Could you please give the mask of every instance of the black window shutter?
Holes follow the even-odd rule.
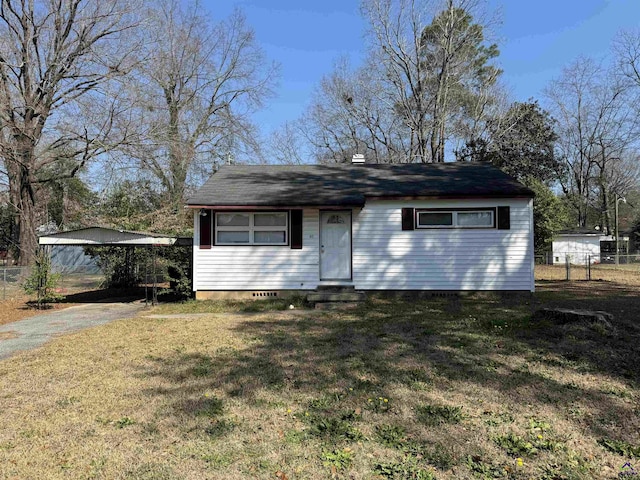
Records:
[[[414,230],[414,208],[402,208],[402,230]]]
[[[212,244],[212,220],[213,212],[210,210],[201,210],[199,215],[200,223],[200,240],[199,244],[201,249],[210,249]]]
[[[510,206],[499,206],[497,209],[497,228],[499,229],[506,230],[510,229]]]
[[[303,210],[291,210],[290,221],[291,221],[290,228],[291,249],[303,249]]]

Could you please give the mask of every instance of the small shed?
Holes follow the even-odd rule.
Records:
[[[586,265],[589,259],[591,263],[599,263],[607,261],[606,255],[614,255],[613,251],[609,252],[607,248],[602,247],[608,245],[615,241],[615,237],[611,235],[606,235],[602,232],[597,230],[585,228],[579,228],[580,229],[564,230],[560,231],[555,237],[552,244],[552,250],[553,264],[564,264],[568,259],[571,264]],[[624,242],[628,242],[628,237],[620,237],[621,251]]]

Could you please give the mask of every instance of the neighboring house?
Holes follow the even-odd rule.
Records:
[[[565,264],[568,260],[570,264],[585,265],[589,262],[594,263],[606,262],[614,260],[615,246],[611,246],[615,241],[615,237],[611,235],[605,235],[601,231],[587,228],[576,228],[578,229],[565,230],[559,231],[554,237],[552,244],[552,252],[553,264]],[[628,237],[620,237],[620,249],[624,251],[623,248],[628,242]]]
[[[443,164],[352,164],[285,166],[223,166],[187,203],[194,212],[193,287],[197,298],[213,298],[227,296],[275,296],[297,291],[307,291],[328,285],[352,286],[359,290],[423,291],[502,290],[533,291],[533,192],[516,180],[490,165],[477,163],[447,163]]]

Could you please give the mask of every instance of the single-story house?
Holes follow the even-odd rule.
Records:
[[[588,261],[595,263],[605,262],[613,260],[615,253],[615,246],[609,248],[615,241],[615,237],[611,235],[605,235],[602,231],[588,228],[575,228],[577,229],[561,230],[555,235],[552,244],[552,257],[554,265],[561,264],[565,264],[567,260],[572,264],[577,265],[586,265]],[[619,240],[619,248],[624,251],[624,247],[628,245],[629,238],[621,236]]]
[[[304,292],[331,285],[351,287],[364,291],[477,291],[481,290],[534,291],[533,214],[533,191],[491,165],[475,163],[413,164],[355,164],[276,166],[223,166],[186,203],[194,212],[193,287],[197,298],[281,296],[291,292]]]

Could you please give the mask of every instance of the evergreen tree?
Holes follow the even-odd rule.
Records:
[[[486,44],[483,26],[475,22],[472,16],[466,9],[455,6],[455,2],[451,0],[447,2],[447,8],[435,16],[431,24],[424,28],[420,40],[420,60],[424,64],[422,81],[425,89],[420,93],[431,99],[421,102],[430,104],[430,117],[429,148],[431,161],[443,162],[445,158],[445,143],[451,131],[470,117],[474,117],[474,113],[479,102],[485,101],[484,94],[487,88],[494,84],[502,71],[490,63],[500,54],[496,44]]]

